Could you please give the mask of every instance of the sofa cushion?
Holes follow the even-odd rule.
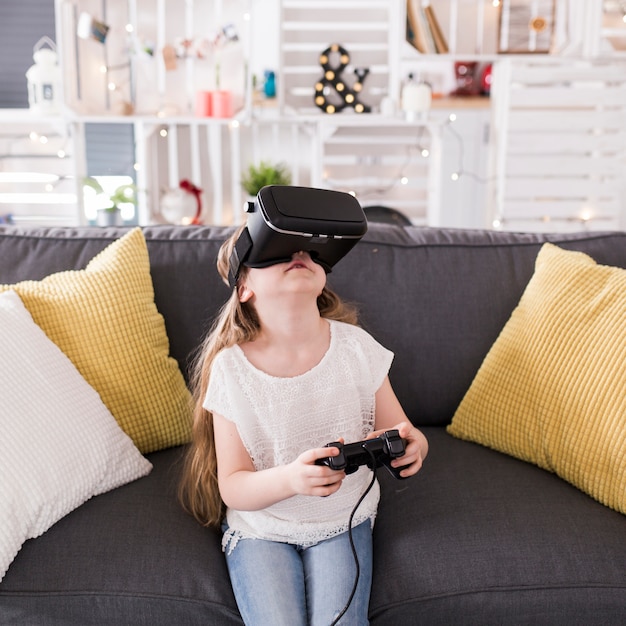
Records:
[[[551,473],[491,449],[450,436],[442,427],[423,427],[431,448],[421,473],[401,483],[382,470],[378,472],[381,488],[381,500],[374,530],[374,572],[370,608],[372,626],[416,625],[521,625],[548,624],[554,626],[623,624],[626,596],[624,569],[626,561],[626,516],[607,508]]]
[[[176,498],[183,448],[177,447],[153,453],[146,457],[153,465],[153,471],[144,478],[93,498],[64,518],[38,539],[26,542],[0,586],[0,624],[57,624],[65,626],[92,626],[129,624],[147,626],[165,626],[195,624],[241,625],[221,546],[221,534],[216,530],[204,528],[184,512]]]
[[[25,541],[39,536],[65,515],[93,496],[105,492],[149,473],[151,465],[137,450],[130,439],[120,428],[95,391],[82,377],[71,362],[35,323],[15,292],[7,291],[0,295],[0,377],[2,381],[2,405],[0,411],[0,580]]]
[[[536,270],[517,307],[488,354],[448,428],[450,434],[489,446],[555,473],[611,508],[626,513],[626,316],[626,270],[596,264],[591,258],[580,252],[565,251],[546,243],[537,257]]]
[[[0,292],[10,288],[17,291],[36,322],[70,359],[90,385],[95,388],[124,431],[131,437],[139,449],[145,453],[188,441],[190,433],[190,397],[178,364],[169,355],[169,344],[162,317],[156,308],[145,239],[140,229],[134,229],[110,245],[92,259],[84,270],[57,272],[37,281],[25,281],[12,285],[0,285]]]

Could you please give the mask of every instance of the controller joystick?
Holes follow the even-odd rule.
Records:
[[[366,465],[373,470],[372,461],[378,467],[382,465],[397,479],[405,479],[399,473],[407,466],[397,467],[391,467],[391,460],[404,456],[406,447],[405,442],[400,436],[398,430],[390,430],[385,432],[378,437],[348,444],[337,442],[328,443],[325,447],[335,447],[340,450],[338,455],[321,458],[315,462],[319,465],[325,465],[335,470],[344,470],[346,474],[350,474],[358,470],[359,466]]]

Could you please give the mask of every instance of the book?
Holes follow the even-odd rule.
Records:
[[[449,52],[448,45],[435,14],[433,7],[429,4],[423,8],[424,13],[432,36],[437,53],[445,54]]]
[[[407,41],[417,49],[420,53],[427,54],[431,54],[436,53],[436,47],[424,12],[421,6],[421,0],[407,0]]]

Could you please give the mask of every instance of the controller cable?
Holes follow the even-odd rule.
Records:
[[[348,525],[348,535],[356,569],[354,584],[348,600],[346,604],[339,614],[330,625],[335,626],[348,610],[357,590],[360,574],[360,566],[356,549],[354,542],[352,530],[353,519],[358,508],[371,490],[376,480],[376,459],[373,453],[364,442],[362,448],[368,452],[371,460],[372,477],[370,482],[365,490],[353,508],[350,515]]]

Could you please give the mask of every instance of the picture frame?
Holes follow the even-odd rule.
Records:
[[[516,54],[546,54],[551,51],[554,35],[556,0],[502,0],[500,7],[500,14],[498,40],[498,52]]]

